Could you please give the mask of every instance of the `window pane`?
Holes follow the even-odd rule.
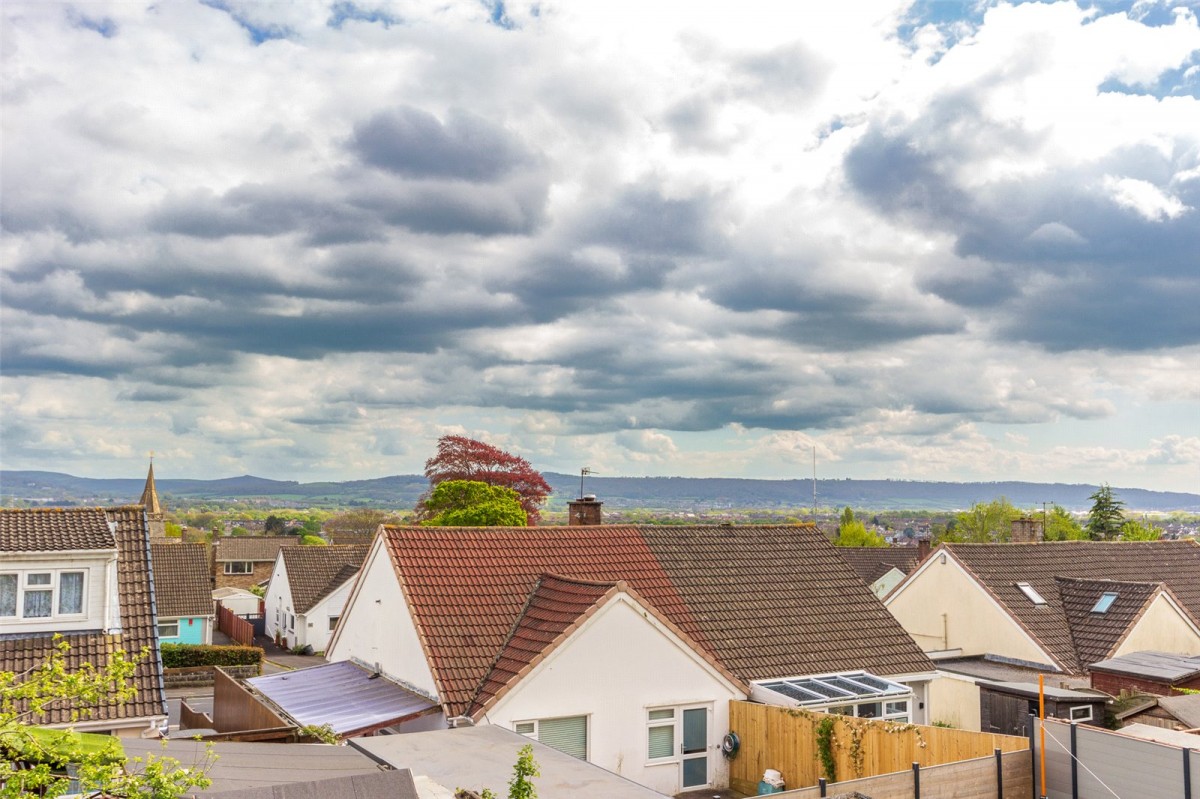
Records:
[[[865,718],[876,718],[880,716],[881,704],[877,702],[875,703],[868,703],[857,705],[857,716]]]
[[[171,638],[178,637],[179,633],[179,623],[176,619],[175,621],[158,622],[158,633],[160,638]]]
[[[520,734],[525,735],[532,735],[535,731],[535,722],[522,722],[515,725],[515,731]]]
[[[707,767],[708,757],[700,756],[702,757],[689,758],[683,760],[683,788],[689,788],[708,784]]]
[[[540,741],[561,751],[581,759],[586,759],[587,751],[587,720],[586,716],[539,720],[539,726],[538,737]]]
[[[47,573],[31,573],[27,575],[26,584],[30,586],[47,586],[51,584],[51,574]]]
[[[75,614],[83,612],[83,572],[64,572],[60,574],[59,593],[59,612],[65,614]]]
[[[670,757],[675,754],[674,735],[675,725],[654,726],[649,728],[648,739],[648,759]]]
[[[27,618],[34,618],[49,617],[51,614],[52,592],[47,590],[31,591],[27,590],[24,595],[24,604],[23,615]]]
[[[338,623],[340,617],[335,616],[333,617],[329,617],[328,628],[330,631],[334,631]]]
[[[907,700],[902,702],[888,702],[885,706],[885,712],[888,714],[903,713],[908,713],[908,704]]]
[[[650,710],[648,715],[649,721],[654,721],[670,719],[674,718],[675,709],[659,709],[655,710]]]
[[[16,616],[17,602],[16,596],[17,588],[17,574],[4,574],[0,576],[0,616]]]

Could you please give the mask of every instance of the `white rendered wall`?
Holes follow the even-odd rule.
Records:
[[[906,584],[885,599],[886,607],[925,652],[960,648],[964,656],[994,654],[1035,663],[1052,664],[1052,660],[992,598],[981,586],[966,574],[953,558],[936,553]]]
[[[377,536],[340,622],[338,631],[325,657],[332,662],[356,658],[368,664],[378,663],[383,673],[404,681],[433,696],[437,696],[436,686],[394,571],[381,538]]]
[[[536,668],[487,714],[486,721],[512,730],[517,721],[580,715],[589,715],[588,761],[666,795],[680,792],[681,767],[678,761],[651,765],[647,763],[647,713],[650,708],[707,704],[708,708],[708,755],[710,783],[715,786],[728,785],[728,768],[718,746],[728,730],[728,701],[746,698],[689,651],[680,640],[647,615],[625,595],[618,595]],[[676,750],[681,742],[681,726],[675,737]]]
[[[329,617],[337,617],[342,615],[355,580],[351,578],[313,606],[303,617],[297,615],[297,635],[301,637],[301,643],[312,646],[314,652],[325,652],[333,633],[329,628]]]
[[[1194,627],[1186,621],[1177,608],[1164,594],[1159,594],[1133,629],[1111,656],[1118,656],[1140,651],[1157,651],[1188,655],[1200,654],[1200,637]]]
[[[981,724],[980,693],[978,686],[974,680],[968,677],[960,677],[943,673],[930,683],[928,705],[929,713],[929,722],[945,722],[958,729],[979,732]]]
[[[264,599],[265,632],[267,636],[273,638],[287,636],[287,616],[292,605],[290,589],[285,562],[281,554],[277,556],[271,578]],[[287,646],[294,646],[297,642],[289,640]],[[278,611],[279,622],[276,621]]]

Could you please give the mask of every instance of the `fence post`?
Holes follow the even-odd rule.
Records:
[[[998,748],[994,748],[994,756],[996,767],[996,795],[997,799],[1003,799],[1003,787],[1004,787],[1003,772],[1002,750]]]
[[[914,785],[914,799],[920,799],[921,794],[920,787],[920,764],[914,761],[912,765]]]
[[[823,798],[827,796],[827,784],[826,779],[822,777],[823,778],[819,778],[819,796]]]
[[[1078,784],[1078,743],[1077,734],[1078,724],[1073,722],[1070,726],[1070,744],[1071,766],[1072,799],[1079,799]]]
[[[1191,750],[1188,748],[1182,748],[1183,758],[1183,773],[1184,799],[1192,799],[1191,772],[1190,758]]]
[[[1039,754],[1036,743],[1036,730],[1037,718],[1034,713],[1029,713],[1029,738],[1031,757],[1031,799],[1038,799],[1038,764]]]

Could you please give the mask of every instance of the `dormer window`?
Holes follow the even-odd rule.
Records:
[[[1019,582],[1015,584],[1034,605],[1046,605],[1046,600],[1027,582]]]
[[[1099,598],[1091,610],[1092,613],[1103,614],[1107,613],[1115,601],[1118,597],[1118,593],[1112,592],[1105,592]]]
[[[37,570],[33,571],[0,574],[0,617],[27,619],[48,619],[60,616],[80,616],[85,612],[84,571]]]

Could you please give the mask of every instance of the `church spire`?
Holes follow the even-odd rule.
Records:
[[[147,514],[152,517],[162,518],[163,512],[159,498],[155,482],[153,466],[153,455],[151,455],[151,460],[144,490],[141,497],[140,504],[144,506]]]

